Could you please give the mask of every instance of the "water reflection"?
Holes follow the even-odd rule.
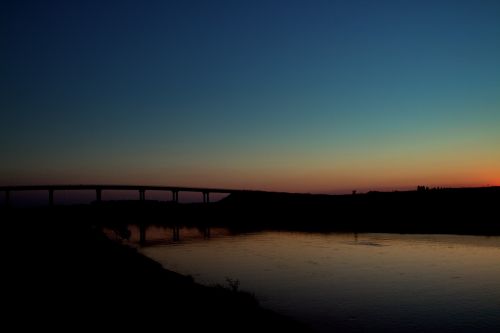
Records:
[[[224,285],[226,278],[239,279],[242,289],[255,293],[264,306],[295,317],[322,331],[455,331],[500,331],[500,237],[436,235],[360,234],[319,234],[292,232],[264,232],[235,235],[224,229],[212,229],[208,239],[200,229],[180,229],[178,241],[172,238],[172,228],[149,228],[147,232],[147,242],[140,250],[169,269],[194,276],[197,281],[208,284],[219,283]],[[133,227],[131,241],[139,241],[138,230]]]

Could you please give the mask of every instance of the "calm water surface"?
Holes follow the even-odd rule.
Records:
[[[223,229],[212,229],[209,239],[196,229],[180,229],[180,241],[171,241],[171,229],[151,228],[147,231],[148,243],[140,248],[141,252],[159,262],[168,269],[191,275],[200,283],[227,285],[226,278],[240,280],[240,289],[254,293],[263,306],[293,317],[320,331],[351,331],[418,332],[422,331],[463,332],[500,332],[500,237],[432,235],[305,233],[299,232],[263,232],[234,235]],[[137,230],[133,229],[133,238],[137,239]]]

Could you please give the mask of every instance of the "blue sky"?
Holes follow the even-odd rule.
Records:
[[[143,183],[239,187],[320,192],[338,191],[350,188],[404,188],[422,183],[438,185],[482,185],[500,182],[500,3],[493,1],[88,1],[5,1],[0,6],[2,19],[0,97],[1,120],[0,125],[0,183]]]

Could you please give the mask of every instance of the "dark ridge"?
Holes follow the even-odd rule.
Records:
[[[495,235],[500,234],[500,217],[497,210],[500,205],[500,187],[449,189],[428,189],[420,186],[418,191],[380,192],[369,192],[365,194],[337,195],[324,195],[260,192],[241,192],[235,193],[216,203],[206,204],[180,204],[152,201],[120,201],[96,203],[91,206],[80,206],[81,214],[89,214],[89,219],[96,210],[100,216],[110,216],[103,221],[117,221],[125,223],[169,224],[199,226],[222,226],[238,230],[282,229],[312,231],[384,232],[407,233],[439,233]]]
[[[500,205],[500,187],[430,189],[420,186],[418,191],[370,192],[365,194],[335,195],[283,194],[265,193],[235,193],[220,202],[223,211],[231,211],[236,216],[241,216],[244,224],[257,224],[277,228],[290,228],[310,230],[334,230],[368,232],[436,233],[483,234],[500,234],[500,216],[498,212]]]
[[[205,204],[199,203],[192,204],[152,201],[109,201],[95,202],[90,205],[48,207],[32,211],[34,215],[43,210],[66,212],[93,222],[108,225],[142,224],[206,226],[222,226],[237,230],[286,229],[291,230],[369,232],[469,234],[500,235],[500,217],[497,210],[500,205],[500,187],[445,189],[430,189],[420,186],[418,191],[380,192],[369,192],[365,194],[337,195],[324,195],[260,192],[237,192],[216,203]],[[14,214],[17,209],[5,209]]]

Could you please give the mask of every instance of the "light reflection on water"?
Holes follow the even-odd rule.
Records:
[[[226,284],[226,278],[239,279],[242,289],[254,293],[263,306],[294,317],[321,331],[382,331],[386,332],[421,331],[467,331],[500,332],[500,237],[437,235],[359,234],[281,232],[271,231],[234,235],[223,229],[212,229],[208,240],[198,229],[181,229],[181,241],[171,241],[171,229],[151,228],[147,232],[148,242],[140,251],[172,270],[193,276],[197,282],[208,284]],[[137,230],[132,228],[132,240],[138,240]]]

